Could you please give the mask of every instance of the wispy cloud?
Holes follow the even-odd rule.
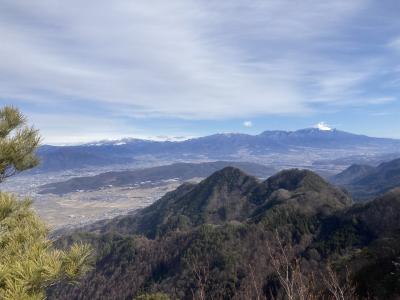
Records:
[[[387,43],[388,48],[389,48],[393,50],[399,51],[400,53],[400,37],[396,37],[394,38]]]
[[[393,102],[397,100],[395,97],[382,97],[378,98],[375,98],[368,101],[369,104],[377,104],[375,105],[385,104]]]
[[[382,74],[382,69],[389,70],[389,58],[384,50],[376,51],[376,40],[369,41],[360,32],[367,33],[370,22],[364,15],[373,8],[368,0],[340,1],[258,1],[210,2],[198,0],[172,1],[106,1],[0,0],[0,98],[3,102],[10,99],[51,108],[54,115],[60,105],[65,107],[71,102],[90,107],[93,114],[98,114],[98,108],[107,112],[106,120],[123,117],[142,118],[172,118],[204,120],[257,117],[267,115],[290,115],[309,114],[316,110],[315,103],[326,105],[348,105],[355,102],[369,104],[371,97],[371,81],[378,85],[382,77],[392,75]],[[389,36],[383,45],[391,43],[396,47],[395,37]],[[388,99],[392,96],[388,90],[382,99]],[[75,107],[73,113],[80,113]]]
[[[253,125],[252,121],[244,121],[243,124],[243,126],[249,128],[253,126]]]
[[[375,112],[371,113],[372,116],[377,117],[383,117],[388,116],[392,114],[392,112],[384,111],[380,112]]]

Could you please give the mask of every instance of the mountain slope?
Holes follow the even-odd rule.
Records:
[[[351,198],[341,190],[329,184],[321,177],[315,173],[308,170],[291,169],[293,170],[284,170],[266,180],[265,183],[270,194],[269,198],[274,200],[274,203],[281,203],[286,205],[289,205],[298,212],[301,212],[305,214],[312,214],[319,213],[326,214],[331,213],[336,210],[341,209],[351,204]]]
[[[358,166],[354,165],[342,172],[332,178],[333,182],[342,186],[349,190],[356,199],[368,199],[384,193],[392,189],[400,186],[400,159],[396,159],[391,161],[382,163],[376,167],[364,166]]]
[[[217,225],[229,222],[258,222],[266,216],[273,206],[275,214],[277,210],[284,211],[294,210],[305,215],[326,214],[350,205],[351,199],[340,190],[330,185],[318,175],[309,171],[296,169],[283,171],[263,182],[258,181],[255,177],[250,176],[237,168],[227,167],[216,172],[198,184],[184,184],[176,190],[167,194],[155,203],[136,214],[131,216],[122,217],[99,227],[103,232],[116,230],[125,234],[131,234],[140,233],[153,238],[169,231],[178,229],[185,230],[204,224],[212,224]]]
[[[167,194],[149,207],[144,209],[134,216],[123,217],[109,223],[101,228],[102,231],[109,231],[115,229],[126,234],[139,233],[152,237],[159,235],[171,230],[191,228],[203,224],[219,224],[230,221],[244,221],[250,216],[257,206],[258,202],[263,203],[265,199],[265,189],[259,181],[254,177],[248,175],[236,168],[231,167],[228,167],[216,172],[198,184],[184,184],[176,190]]]
[[[354,218],[355,216],[360,221],[364,223],[368,229],[372,233],[377,237],[383,237],[392,233],[400,233],[400,188],[396,188],[388,192],[376,199],[367,203],[362,207],[356,206],[349,211],[348,215]]]
[[[360,178],[366,175],[375,169],[374,168],[374,167],[367,165],[365,165],[353,164],[345,170],[338,174],[333,177],[332,179],[335,184],[344,184],[355,181]]]

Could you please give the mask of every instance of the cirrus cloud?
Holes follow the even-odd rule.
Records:
[[[259,1],[210,2],[199,0],[177,1],[114,1],[0,0],[0,98],[2,102],[17,101],[29,107],[36,105],[55,114],[60,105],[74,114],[90,112],[94,115],[107,113],[101,118],[176,118],[190,120],[211,120],[258,117],[268,115],[306,115],[320,110],[322,106],[339,106],[346,107],[355,103],[369,105],[371,99],[391,99],[396,90],[379,90],[383,81],[398,79],[396,71],[392,73],[391,59],[386,46],[377,51],[376,44],[386,45],[397,37],[385,30],[385,23],[390,21],[392,27],[400,28],[398,22],[384,6],[378,6],[366,0],[338,1]],[[382,22],[370,19],[368,11],[384,10]],[[369,25],[380,23],[371,32]],[[77,107],[68,106],[69,103],[80,103]],[[86,111],[79,111],[81,104]]]

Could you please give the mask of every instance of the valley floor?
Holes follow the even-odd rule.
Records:
[[[55,195],[51,194],[43,195],[39,195],[34,203],[34,207],[42,218],[54,229],[58,229],[64,227],[74,227],[86,225],[99,220],[112,218],[119,215],[123,215],[135,210],[148,206],[168,192],[173,190],[179,186],[180,182],[174,182],[160,186],[131,188],[109,188],[97,191],[81,192],[76,192],[65,195]]]
[[[107,219],[126,214],[135,210],[148,206],[168,192],[177,188],[183,182],[177,181],[171,181],[160,184],[158,183],[153,185],[149,183],[143,186],[129,187],[110,187],[95,191],[75,192],[64,195],[44,194],[38,194],[38,187],[45,183],[59,181],[61,176],[64,180],[66,175],[57,174],[52,176],[46,175],[24,176],[18,177],[9,182],[4,185],[4,190],[15,193],[22,197],[28,197],[33,199],[33,207],[46,222],[52,230],[64,228],[71,228],[83,226],[103,219]],[[201,179],[193,179],[193,181],[198,181]]]

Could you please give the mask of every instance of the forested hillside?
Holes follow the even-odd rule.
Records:
[[[352,165],[342,172],[332,178],[332,182],[342,186],[348,190],[356,200],[366,200],[371,199],[392,189],[400,186],[400,158],[398,158],[393,160],[384,162],[375,167],[364,165]]]
[[[164,292],[174,299],[259,299],[275,297],[280,298],[286,293],[279,275],[289,265],[294,283],[307,282],[303,287],[311,294],[334,299],[327,284],[334,278],[345,291],[347,299],[374,297],[381,299],[394,299],[400,295],[399,285],[400,273],[398,261],[400,256],[399,225],[397,221],[400,216],[400,190],[394,190],[370,203],[353,205],[349,196],[310,171],[298,170],[283,171],[265,181],[261,182],[237,169],[229,167],[215,173],[197,185],[187,184],[168,194],[154,204],[134,215],[99,223],[85,230],[62,238],[58,243],[65,245],[78,240],[89,241],[97,250],[96,268],[76,287],[62,284],[48,291],[49,299],[131,299],[143,293]],[[324,280],[314,280],[317,276]]]

